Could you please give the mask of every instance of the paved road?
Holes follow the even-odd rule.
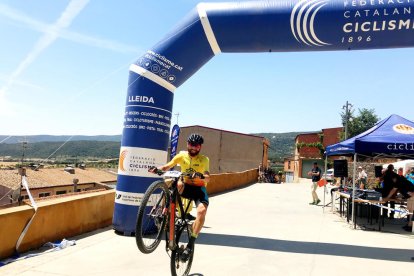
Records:
[[[400,231],[401,220],[387,221],[386,233],[370,230],[355,230],[336,214],[329,213],[330,208],[323,211],[321,206],[310,206],[310,182],[296,184],[256,184],[242,189],[212,197],[205,226],[196,246],[195,258],[191,272],[193,276],[244,275],[351,275],[414,275],[414,235]],[[151,255],[141,254],[136,247],[134,238],[116,235],[109,227],[86,235],[75,237],[77,244],[60,251],[45,254],[9,264],[0,268],[0,275],[157,275],[170,275],[169,266],[169,259],[162,245]],[[318,193],[322,197],[324,192],[319,188]]]

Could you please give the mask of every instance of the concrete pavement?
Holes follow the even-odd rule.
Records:
[[[388,221],[384,232],[355,229],[337,214],[330,213],[330,207],[322,211],[322,206],[310,206],[310,182],[305,180],[297,184],[257,184],[231,192],[211,197],[205,227],[197,241],[194,260],[190,275],[198,276],[237,275],[333,275],[367,274],[384,275],[414,275],[414,235],[400,230],[402,220]],[[74,238],[78,244],[59,251],[49,253],[15,262],[0,268],[0,275],[158,275],[170,275],[169,258],[164,249],[164,242],[153,254],[143,255],[136,247],[134,238],[116,235],[109,227]],[[318,188],[319,197],[323,198],[323,190]]]

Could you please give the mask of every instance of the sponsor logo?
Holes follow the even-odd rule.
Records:
[[[393,126],[393,130],[399,133],[404,134],[414,134],[414,128],[410,126],[403,124],[397,124]]]
[[[120,191],[116,191],[116,194],[115,203],[120,204],[134,206],[140,206],[144,195],[143,193],[137,193]],[[159,194],[152,194],[147,203],[147,206],[154,206],[158,201],[161,195]]]
[[[413,0],[344,0],[343,3],[344,10],[343,15],[343,19],[347,22],[342,26],[343,34],[341,39],[341,43],[349,45],[362,44],[360,43],[367,44],[380,38],[379,35],[383,32],[389,32],[413,30],[414,28],[414,23],[412,17]]]
[[[348,147],[339,147],[331,149],[330,148],[330,152],[336,151],[347,150],[352,150],[352,148]]]
[[[297,3],[294,7],[291,13],[290,21],[291,29],[293,35],[298,42],[303,43],[309,46],[322,46],[331,45],[331,44],[321,41],[317,36],[314,29],[315,23],[315,18],[320,9],[328,3],[328,0],[302,0]]]
[[[127,156],[128,151],[127,150],[123,150],[122,152],[121,150],[119,161],[119,170],[120,170],[124,172],[126,171],[124,164],[125,160]]]
[[[158,166],[165,163],[167,158],[167,152],[159,150],[143,148],[129,147],[121,147],[119,161],[118,174],[124,175],[146,177],[157,177],[153,174],[148,172],[148,168],[151,166]]]
[[[387,149],[391,151],[414,151],[414,144],[412,143],[396,143],[392,144],[388,144],[387,146]]]

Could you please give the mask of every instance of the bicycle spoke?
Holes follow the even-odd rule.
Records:
[[[157,181],[150,186],[144,196],[139,209],[136,230],[136,243],[141,252],[146,253],[151,253],[156,249],[160,242],[167,218],[166,206],[169,201],[169,193],[167,187],[163,181]]]
[[[194,252],[194,248],[191,255],[187,261],[182,261],[182,253],[187,245],[189,241],[191,234],[191,225],[185,223],[184,225],[180,226],[177,232],[176,238],[177,244],[177,249],[172,252],[171,259],[171,272],[173,276],[184,276],[189,274],[191,268]]]

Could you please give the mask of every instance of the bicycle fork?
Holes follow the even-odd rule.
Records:
[[[169,237],[168,248],[171,250],[175,250],[176,245],[175,242],[175,212],[176,204],[173,200],[170,205],[170,211],[169,230]]]

